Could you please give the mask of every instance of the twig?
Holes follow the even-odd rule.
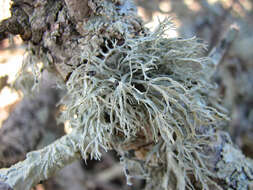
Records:
[[[6,86],[8,86],[8,77],[6,74],[5,76],[1,76],[0,79],[0,93],[2,89]]]
[[[237,25],[236,24],[232,24],[225,36],[222,39],[217,46],[218,47],[213,48],[209,55],[212,61],[215,65],[216,66],[220,64],[224,56],[229,49],[232,43],[235,39],[237,35],[239,30]]]
[[[27,158],[23,161],[18,163],[7,169],[0,169],[0,182],[3,182],[9,185],[16,190],[29,190],[35,185],[41,181],[47,179],[65,166],[71,163],[75,160],[80,157],[79,150],[79,145],[81,144],[82,134],[80,130],[75,130],[70,134],[66,135],[58,140],[52,144],[38,151],[30,152],[32,153],[27,154]]]
[[[118,163],[119,164],[116,164],[109,168],[99,173],[97,177],[97,180],[101,182],[107,182],[117,177],[122,176],[124,175],[123,170],[123,169],[122,165]]]

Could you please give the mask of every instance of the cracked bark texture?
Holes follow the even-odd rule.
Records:
[[[6,37],[8,33],[15,34],[20,34],[23,40],[28,42],[29,46],[29,51],[35,56],[42,60],[46,60],[46,69],[54,73],[66,83],[73,72],[81,63],[85,64],[85,60],[80,59],[84,50],[83,47],[88,46],[90,50],[95,49],[99,44],[103,49],[104,41],[100,39],[111,37],[122,41],[122,35],[113,31],[116,25],[112,20],[112,25],[106,25],[102,27],[97,26],[101,31],[93,31],[95,35],[91,35],[91,31],[85,28],[86,21],[94,18],[95,15],[100,15],[104,20],[109,20],[110,14],[107,15],[102,12],[103,7],[100,7],[100,1],[82,1],[76,0],[56,1],[50,0],[46,1],[40,0],[35,1],[27,0],[14,0],[12,7],[12,17],[3,21],[0,25],[0,33],[1,39]],[[78,129],[58,140],[53,144],[41,150],[34,152],[28,154],[26,160],[15,165],[8,169],[0,170],[0,180],[8,184],[13,188],[19,190],[28,189],[42,180],[46,179],[51,176],[57,171],[80,157],[82,147],[78,145],[88,144],[81,135],[82,131]],[[241,152],[234,147],[227,136],[221,132],[216,132],[212,139],[210,144],[202,147],[202,153],[210,156],[205,161],[209,168],[215,175],[209,174],[223,189],[246,189],[253,180],[253,170],[252,161],[244,157]],[[128,28],[129,33],[125,34],[132,36],[143,34],[145,31],[140,20],[136,17],[135,9],[129,1],[119,1],[105,1],[112,7],[111,12],[115,11],[120,15],[122,20]],[[145,162],[145,155],[137,155],[145,151],[146,145],[137,141],[133,141],[133,143],[124,149],[129,152],[133,150],[135,155],[141,162]],[[161,187],[160,180],[152,183],[147,183],[147,189],[156,189]],[[171,178],[172,187],[181,187],[180,182],[176,182]],[[49,165],[45,163],[39,164],[43,158],[51,161]],[[191,183],[196,184],[195,188],[198,189],[198,180],[193,178]],[[199,130],[200,135],[205,135],[210,131],[203,131]],[[210,188],[214,189],[219,187],[209,184]],[[80,12],[79,8],[86,8]],[[89,73],[91,76],[95,73]],[[45,121],[39,121],[38,124]],[[87,41],[91,42],[88,45]],[[171,163],[172,166],[176,163]]]

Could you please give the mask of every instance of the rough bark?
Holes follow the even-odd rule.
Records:
[[[90,15],[90,9],[88,5],[88,0],[65,0],[66,5],[68,9],[69,15],[74,18],[76,22],[81,22]]]

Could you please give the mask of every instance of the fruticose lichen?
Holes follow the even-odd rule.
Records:
[[[64,155],[64,146],[68,143],[66,155],[72,159],[79,151],[84,159],[90,158],[100,159],[102,155],[101,149],[107,150],[114,149],[120,154],[127,178],[127,183],[131,185],[131,177],[143,178],[147,180],[146,189],[208,189],[212,186],[219,187],[214,180],[217,176],[212,167],[207,164],[209,157],[208,147],[216,139],[216,130],[222,122],[227,119],[225,115],[221,113],[208,103],[207,93],[215,88],[208,80],[214,68],[210,59],[204,56],[205,46],[195,38],[186,39],[166,37],[165,31],[172,26],[168,19],[160,23],[159,27],[152,32],[145,28],[142,22],[136,15],[134,6],[128,1],[124,2],[118,1],[89,1],[89,7],[93,10],[93,14],[82,23],[77,25],[77,29],[80,34],[76,50],[67,63],[60,66],[55,63],[56,72],[63,76],[65,82],[63,87],[68,91],[61,103],[65,105],[65,109],[62,113],[60,120],[64,121],[69,120],[74,132],[62,140],[63,145],[55,144],[50,146],[51,154],[41,158],[49,160],[42,160],[42,169],[53,163],[60,169],[64,163],[61,159],[57,165],[57,159],[51,159],[54,155],[58,158]],[[50,172],[44,171],[43,179],[47,178]],[[44,59],[44,65],[48,65],[48,60]],[[46,40],[45,44],[49,46],[50,42]],[[28,161],[31,156],[37,152],[28,155]],[[71,153],[71,146],[75,147]]]
[[[85,39],[83,51],[74,58],[81,61],[76,65],[66,83],[68,94],[65,100],[66,109],[62,116],[63,120],[70,120],[72,128],[83,128],[83,140],[90,142],[87,146],[83,146],[81,151],[83,158],[91,157],[99,160],[101,156],[101,149],[116,149],[121,155],[128,178],[139,176],[149,179],[166,190],[170,183],[175,183],[171,179],[175,178],[177,190],[187,187],[193,187],[190,178],[194,177],[200,184],[203,189],[207,189],[212,175],[205,164],[201,150],[203,144],[208,144],[208,139],[218,122],[224,116],[208,105],[201,93],[205,89],[209,90],[212,86],[208,81],[208,74],[212,68],[209,60],[203,56],[205,46],[194,38],[189,39],[167,38],[164,32],[172,26],[169,21],[163,21],[154,33],[143,29],[143,33],[133,35],[127,26],[126,22],[113,12],[109,18],[100,15],[88,20],[83,27],[90,38]],[[140,171],[131,174],[130,164],[138,165]],[[199,128],[208,130],[211,132],[203,134],[197,131]],[[141,29],[141,23],[137,23]]]

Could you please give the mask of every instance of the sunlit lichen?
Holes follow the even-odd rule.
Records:
[[[128,0],[124,3],[120,1],[89,1],[89,6],[93,12],[87,20],[78,24],[77,29],[80,35],[75,34],[66,42],[74,44],[72,52],[59,55],[61,63],[54,62],[55,70],[64,80],[64,87],[68,91],[62,102],[66,108],[62,113],[60,120],[70,122],[73,132],[47,148],[43,149],[45,154],[48,150],[55,154],[46,154],[42,161],[43,168],[36,165],[39,169],[48,168],[43,174],[43,180],[48,177],[52,170],[49,166],[55,164],[57,169],[65,165],[64,158],[67,164],[80,153],[84,159],[90,158],[100,159],[102,155],[101,149],[109,150],[114,149],[120,154],[127,178],[127,183],[131,185],[131,178],[144,178],[147,182],[146,189],[207,189],[211,186],[216,185],[214,169],[207,164],[208,157],[206,149],[215,141],[217,129],[226,116],[216,110],[208,101],[207,93],[214,89],[213,85],[209,82],[209,78],[213,71],[213,64],[208,58],[204,56],[205,46],[195,38],[186,39],[176,38],[169,38],[165,35],[165,31],[172,26],[168,19],[160,23],[159,27],[153,32],[144,27],[142,21],[136,16],[134,7]],[[63,49],[68,50],[68,43],[56,46],[52,41],[54,33],[47,33],[44,37],[46,47],[58,53]],[[58,166],[56,157],[63,157]],[[44,58],[44,65],[52,62]],[[29,160],[33,154],[39,154],[35,152],[28,155]],[[67,148],[66,157],[64,151],[64,144]],[[63,9],[61,14],[67,17]],[[28,168],[34,169],[35,165]],[[74,153],[70,150],[74,147]],[[29,64],[34,64],[30,60]]]
[[[203,89],[207,90],[213,86],[207,81],[207,74],[212,68],[209,60],[203,56],[205,46],[194,38],[189,39],[167,38],[164,33],[172,24],[167,20],[160,24],[156,31],[152,32],[145,31],[144,35],[126,36],[125,31],[121,32],[121,38],[117,39],[112,34],[119,32],[115,27],[113,33],[106,37],[93,36],[89,44],[84,46],[84,50],[79,57],[80,63],[72,72],[66,84],[68,92],[65,103],[67,108],[61,118],[69,119],[73,128],[83,128],[83,139],[90,141],[89,146],[83,146],[82,154],[85,159],[88,154],[91,158],[100,159],[101,155],[100,149],[114,149],[121,153],[122,159],[126,169],[129,170],[128,162],[135,159],[142,169],[141,175],[145,178],[149,176],[152,181],[160,181],[154,178],[167,179],[160,184],[166,189],[170,182],[170,176],[174,175],[177,182],[177,188],[181,189],[186,186],[192,186],[189,178],[191,174],[204,188],[208,188],[207,183],[211,174],[205,165],[201,151],[201,145],[208,142],[208,136],[212,134],[212,129],[223,116],[212,107],[208,106],[201,93]],[[94,32],[100,30],[98,18],[95,23],[88,21],[87,25],[98,26]],[[158,167],[161,177],[151,174],[157,171],[148,168]],[[210,130],[210,134],[202,135],[199,130]],[[131,150],[136,152],[132,159],[128,154]],[[130,179],[135,174],[126,172]],[[141,149],[145,149],[142,153],[138,155]]]

